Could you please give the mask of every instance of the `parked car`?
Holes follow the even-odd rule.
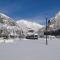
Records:
[[[38,39],[38,34],[27,34],[26,39]]]

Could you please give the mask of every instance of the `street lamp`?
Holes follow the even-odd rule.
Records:
[[[47,39],[47,17],[46,20],[46,46],[48,44]]]

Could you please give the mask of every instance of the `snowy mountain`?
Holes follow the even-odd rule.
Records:
[[[50,23],[49,27],[53,29],[60,29],[60,11],[55,15],[56,16],[50,19]]]
[[[19,20],[15,22],[13,19],[6,15],[2,13],[0,13],[0,23],[4,24],[6,26],[18,26],[22,29],[24,30],[28,29],[32,29],[36,31],[39,29],[40,29],[45,26],[39,24],[35,22],[29,21],[22,19],[24,20]]]
[[[56,20],[60,20],[60,11],[56,14],[55,19]]]
[[[0,17],[3,18],[8,19],[11,18],[6,15],[2,13],[0,13]]]
[[[39,24],[35,22],[30,21],[22,19],[23,20],[14,21],[13,19],[6,15],[2,13],[0,13],[0,30],[4,30],[2,31],[7,34],[8,36],[8,34],[11,35],[19,35],[20,36],[22,34],[27,35],[25,34],[29,31],[27,30],[33,30],[34,32],[38,32],[40,29],[44,27],[44,25]],[[1,31],[0,34],[2,34]]]
[[[5,15],[6,14],[0,13],[0,37],[3,34],[3,35],[6,35],[7,34],[7,35],[18,35],[20,33],[20,28],[17,26],[16,22],[11,18],[9,16]],[[2,33],[1,31],[3,31]],[[17,31],[19,31],[17,32]],[[18,32],[19,32],[19,33]]]
[[[2,13],[0,13],[0,23],[1,23],[13,26],[16,24],[14,20],[8,16]]]
[[[38,24],[38,23],[26,20],[22,19],[24,20],[19,20],[15,22],[25,31],[29,29],[31,29],[35,31],[37,31],[45,26]]]

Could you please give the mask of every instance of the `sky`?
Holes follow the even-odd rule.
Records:
[[[35,21],[40,23],[45,24],[45,20],[46,16],[48,19],[54,16],[60,9],[60,0],[0,0],[0,12],[1,12],[7,15],[16,20],[23,19]]]

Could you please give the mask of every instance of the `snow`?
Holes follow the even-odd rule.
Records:
[[[11,39],[6,39],[0,38],[0,43],[13,43],[14,41],[14,39],[9,38]]]
[[[46,39],[44,38],[40,38],[37,40],[30,39],[32,40],[28,39],[24,39],[20,38],[21,39],[17,38],[13,39],[9,38],[11,39],[6,39],[0,38],[0,60],[60,60],[60,38],[55,38],[53,35],[51,38],[51,35],[48,39],[48,45],[46,45]],[[40,29],[40,28],[44,27],[44,26],[34,22],[29,21],[22,19],[24,20],[21,20],[17,21],[18,24],[21,28],[26,30],[30,28],[36,30]],[[2,27],[8,29],[9,31],[12,30],[16,31],[18,29],[19,30],[21,29],[16,26],[9,26],[5,24],[6,25],[2,25],[0,22],[0,30]],[[9,19],[10,21],[10,18],[4,14],[0,13],[0,14],[2,17],[7,19],[8,20]],[[60,18],[57,18],[60,17],[60,13],[57,15],[55,16],[59,16],[57,17],[54,18],[59,20]],[[53,27],[53,25],[50,26]]]
[[[0,29],[4,28],[3,27],[3,24],[1,22],[0,24]]]
[[[60,60],[60,40],[58,38],[50,39],[52,40],[48,39],[48,45],[45,44],[45,39],[43,38],[39,38],[39,40],[18,40],[11,44],[7,43],[9,44],[5,43],[0,44],[0,60]]]
[[[51,23],[50,27],[52,27],[54,29],[60,29],[60,11],[52,18],[51,19]]]
[[[59,19],[60,17],[60,11],[56,14],[55,19]]]
[[[15,41],[12,39],[8,39],[10,40],[5,40],[5,43],[13,43]]]
[[[15,35],[16,32],[17,35],[16,31],[18,31],[20,33],[22,30],[24,33],[25,36],[28,31],[28,29],[34,30],[34,32],[36,32],[40,29],[44,27],[44,25],[39,24],[35,22],[30,21],[22,19],[23,20],[13,21],[13,19],[12,19],[8,16],[2,13],[0,13],[0,18],[3,18],[3,22],[5,23],[1,24],[0,22],[0,29],[5,30],[6,30],[6,32],[10,34]],[[16,25],[12,26],[11,26],[14,22]],[[12,32],[13,30],[14,32],[14,33]]]
[[[22,19],[23,20],[19,20],[15,22],[21,27],[22,25],[22,29],[26,29],[25,30],[30,28],[31,29],[38,31],[36,30],[43,28],[44,26],[39,24],[35,22],[30,21]]]
[[[0,38],[0,43],[3,43],[4,42],[3,38]]]
[[[1,18],[11,18],[6,15],[2,13],[0,13]]]
[[[7,26],[4,24],[0,23],[0,29],[2,30],[7,29]]]

